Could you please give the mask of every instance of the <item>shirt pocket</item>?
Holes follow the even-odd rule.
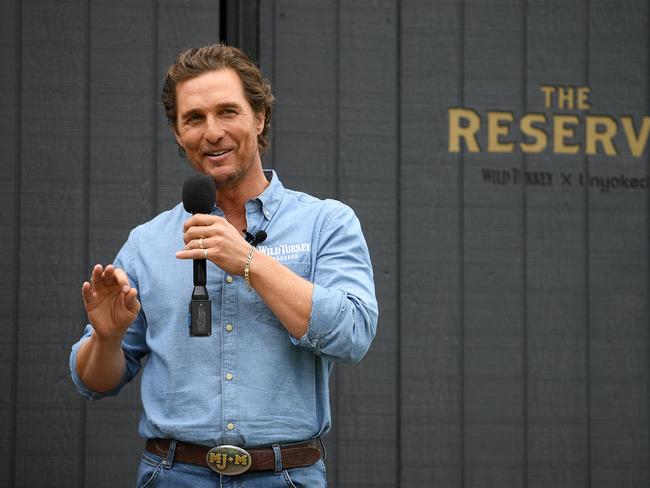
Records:
[[[256,319],[261,322],[277,328],[284,328],[280,322],[263,300],[258,296],[256,301],[255,308]],[[309,280],[311,271],[311,263],[308,261],[288,261],[280,263],[292,270],[294,273],[303,278]]]

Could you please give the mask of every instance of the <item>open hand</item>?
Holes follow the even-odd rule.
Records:
[[[108,265],[105,269],[98,263],[93,269],[90,282],[84,282],[82,286],[82,295],[89,320],[93,327],[98,339],[120,341],[125,332],[138,315],[141,305],[137,298],[137,290],[131,287],[126,274],[122,269],[116,268],[112,265]]]

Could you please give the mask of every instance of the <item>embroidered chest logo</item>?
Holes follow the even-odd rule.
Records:
[[[297,260],[301,254],[310,252],[311,244],[307,242],[303,243],[287,244],[281,244],[273,246],[264,246],[262,245],[258,246],[258,251],[272,257],[280,262],[284,261]]]

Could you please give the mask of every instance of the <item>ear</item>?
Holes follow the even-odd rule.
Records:
[[[265,112],[260,112],[255,114],[257,135],[260,135],[264,128],[265,124]]]
[[[175,126],[171,126],[172,131],[176,140],[177,144],[184,150],[184,148],[181,142],[181,138],[176,126],[174,125]]]

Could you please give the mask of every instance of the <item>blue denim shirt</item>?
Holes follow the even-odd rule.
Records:
[[[89,390],[78,376],[75,365],[78,348],[92,333],[92,326],[87,324],[84,336],[71,348],[70,365],[72,379],[83,396],[93,399],[115,394],[138,373],[143,357],[148,356],[142,369],[141,392],[143,411],[139,426],[139,434],[146,438],[169,438],[205,445],[230,444],[248,447],[306,440],[328,432],[331,422],[328,380],[334,361],[357,362],[365,355],[375,334],[378,313],[369,254],[358,219],[350,208],[335,200],[320,200],[306,194],[285,189],[274,172],[266,172],[271,182],[262,194],[246,203],[248,230],[253,233],[264,229],[268,237],[257,249],[274,258],[314,284],[311,315],[307,333],[299,339],[290,335],[254,290],[250,291],[242,277],[229,275],[208,260],[207,267],[207,287],[212,303],[212,336],[190,338],[188,328],[188,308],[193,286],[192,261],[175,259],[175,251],[183,248],[182,225],[190,217],[181,204],[134,229],[113,263],[125,270],[142,303],[141,313],[125,334],[122,344],[127,366],[124,378],[115,390],[101,394]],[[216,205],[211,214],[224,216]]]

